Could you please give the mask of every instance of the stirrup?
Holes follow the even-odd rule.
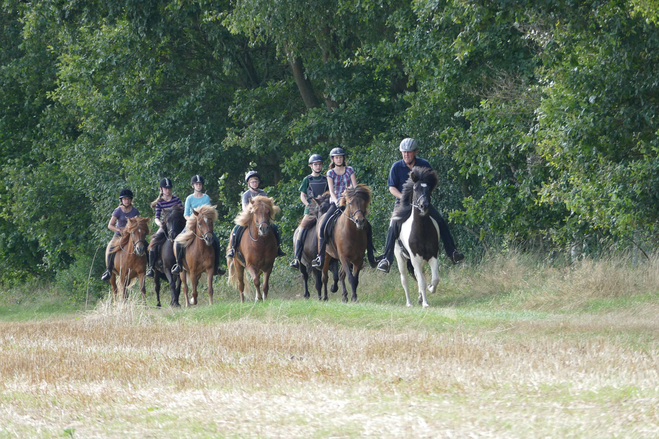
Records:
[[[234,258],[235,256],[235,251],[232,247],[227,253],[226,256],[228,258]]]
[[[102,281],[106,281],[110,279],[111,278],[111,274],[109,270],[107,270],[102,274],[101,279]]]
[[[179,264],[175,264],[172,268],[171,271],[171,273],[175,274],[179,274],[181,271],[181,266],[180,268]]]
[[[377,270],[387,273],[389,273],[391,267],[391,263],[385,258],[384,258],[378,263],[377,268]]]
[[[323,262],[320,255],[318,255],[312,262],[312,267],[317,268],[321,267]]]
[[[299,269],[300,265],[300,262],[298,258],[296,258],[291,262],[289,266],[294,269]]]
[[[155,276],[154,269],[151,267],[149,267],[146,272],[146,277],[151,277],[151,278]]]

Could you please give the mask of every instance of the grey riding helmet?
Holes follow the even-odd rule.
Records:
[[[255,177],[256,177],[260,180],[261,180],[260,173],[259,175],[258,171],[253,170],[248,172],[247,172],[245,176],[245,181],[246,185],[248,183],[250,178]]]
[[[321,155],[319,154],[313,154],[309,157],[308,164],[310,165],[314,163],[319,163],[317,162],[323,163],[323,159]]]
[[[330,157],[332,158],[335,156],[345,156],[345,153],[343,149],[339,147],[335,147],[337,148],[333,148],[330,153]]]
[[[399,148],[399,151],[403,152],[416,151],[418,147],[418,144],[416,140],[412,138],[406,138],[401,141]]]

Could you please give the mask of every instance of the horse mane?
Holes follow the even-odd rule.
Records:
[[[145,228],[145,236],[149,233],[149,229],[148,224],[150,218],[137,216],[139,217],[128,218],[127,224],[125,228],[121,230],[121,236],[119,241],[117,245],[113,246],[109,249],[109,253],[115,253],[121,248],[126,248],[131,240],[131,233],[140,228]]]
[[[185,247],[189,246],[194,240],[196,235],[195,235],[198,223],[198,219],[208,218],[211,222],[215,222],[218,218],[218,214],[215,206],[204,205],[192,210],[199,215],[192,215],[187,219],[185,232],[180,234],[176,237],[175,242],[182,244]]]
[[[413,208],[412,203],[415,182],[421,182],[425,183],[431,188],[430,193],[435,189],[439,182],[438,176],[435,171],[428,167],[414,166],[403,186],[400,202],[395,209],[392,216],[393,221],[397,221],[408,218]]]
[[[309,203],[309,215],[318,218],[324,214],[329,208],[330,200],[331,197],[329,191],[326,192],[318,196],[311,199]]]
[[[234,223],[243,227],[248,227],[255,212],[261,208],[265,208],[269,209],[270,215],[270,221],[274,220],[276,215],[282,210],[279,207],[275,205],[273,199],[266,196],[259,195],[250,199],[250,204],[235,217]]]
[[[339,201],[339,206],[344,207],[350,201],[355,198],[361,198],[364,202],[364,209],[366,214],[372,198],[371,191],[369,187],[365,185],[360,183],[353,187],[349,187],[345,190],[344,195]]]

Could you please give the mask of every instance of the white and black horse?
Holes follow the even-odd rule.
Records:
[[[406,294],[407,306],[411,307],[406,269],[409,261],[413,268],[413,274],[417,281],[419,292],[419,302],[424,308],[428,306],[425,290],[434,292],[439,282],[438,255],[440,244],[440,238],[439,225],[429,214],[431,206],[431,194],[439,182],[436,172],[429,168],[421,167],[414,167],[403,187],[401,201],[394,211],[393,220],[400,222],[401,226],[399,238],[396,243],[394,250],[401,278],[401,282]],[[431,266],[432,280],[428,286],[422,269],[427,262]]]

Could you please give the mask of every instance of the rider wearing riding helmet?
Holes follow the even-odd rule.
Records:
[[[257,171],[253,170],[246,173],[245,178],[245,182],[249,188],[241,197],[243,210],[249,209],[250,199],[257,196],[267,196],[266,192],[259,188],[260,180],[260,175]],[[244,231],[244,227],[237,225],[233,229],[230,241],[230,247],[226,255],[227,258],[231,258],[235,257],[236,247],[240,240]],[[277,242],[278,248],[277,257],[286,256],[280,246],[281,243],[279,230],[276,224],[272,223],[271,226]]]
[[[321,155],[317,154],[312,154],[309,158],[308,164],[313,172],[304,178],[299,189],[300,193],[300,198],[305,207],[304,212],[305,216],[309,214],[309,200],[322,194],[329,190],[327,177],[320,174],[323,164],[323,159]],[[304,246],[304,244],[309,229],[303,227],[299,236],[295,244],[295,258],[290,265],[291,268],[298,269]],[[310,223],[311,227],[316,223]],[[304,220],[301,224],[305,224]]]
[[[430,163],[423,159],[416,156],[417,152],[418,144],[416,140],[412,138],[405,138],[400,142],[399,149],[403,158],[393,164],[390,171],[388,181],[389,189],[390,193],[396,197],[396,206],[400,203],[404,183],[408,180],[409,174],[414,166],[425,167],[432,169]],[[429,216],[435,220],[439,228],[439,233],[445,248],[445,252],[453,263],[457,263],[464,259],[464,255],[458,251],[455,244],[447,223],[434,206],[430,204]],[[384,255],[378,259],[381,259],[377,267],[378,270],[388,273],[393,259],[395,244],[400,234],[401,223],[391,220],[387,236]]]
[[[196,175],[191,178],[191,185],[194,191],[193,194],[189,195],[186,199],[184,210],[184,216],[187,221],[193,214],[193,209],[206,205],[211,205],[211,199],[207,194],[202,192],[205,181],[203,177],[199,175]],[[182,270],[181,261],[186,248],[176,241],[175,246],[176,262],[170,271],[174,274],[179,274]],[[216,275],[221,275],[225,271],[219,268],[219,259],[220,251],[219,240],[213,232],[213,238],[212,245],[215,255],[215,260],[214,267]]]
[[[151,207],[155,209],[155,223],[160,227],[151,237],[150,241],[152,242],[164,239],[159,235],[163,235],[165,232],[162,227],[161,216],[163,210],[178,205],[184,207],[179,197],[172,195],[172,181],[168,178],[164,178],[160,181],[159,188],[159,196],[151,203]],[[160,246],[157,246],[149,250],[149,263],[146,274],[147,277],[154,277],[154,266],[158,257]]]
[[[354,187],[357,185],[355,173],[353,168],[347,165],[344,149],[337,147],[330,150],[330,168],[327,173],[327,182],[329,187],[331,202],[329,210],[324,216],[320,226],[318,242],[318,255],[312,262],[312,267],[322,267],[324,263],[326,240],[326,228],[330,218],[334,216],[339,208],[338,204],[346,189],[351,186]],[[372,245],[369,227],[369,245]]]
[[[120,204],[113,212],[107,228],[115,232],[113,237],[106,247],[106,263],[107,269],[102,275],[101,280],[106,281],[110,279],[113,270],[115,253],[108,253],[111,248],[116,246],[121,236],[121,230],[126,227],[128,218],[131,218],[139,216],[139,210],[132,205],[133,195],[132,191],[128,189],[124,189],[120,191],[119,198]]]

